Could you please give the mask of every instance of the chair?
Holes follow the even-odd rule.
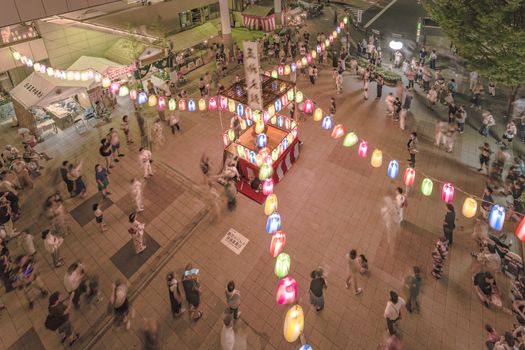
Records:
[[[97,123],[95,112],[94,108],[90,107],[86,109],[85,108],[83,119],[89,126],[91,121],[95,124]],[[75,123],[77,122],[75,119]]]
[[[75,129],[78,134],[81,134],[87,131],[88,130],[87,127],[86,122],[81,118],[77,118],[74,122]]]

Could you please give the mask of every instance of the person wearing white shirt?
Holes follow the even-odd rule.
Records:
[[[387,304],[385,309],[384,316],[386,320],[388,329],[390,335],[394,335],[395,333],[394,327],[396,323],[401,317],[401,309],[406,303],[404,299],[398,296],[396,292],[390,290],[390,298]]]
[[[81,294],[87,291],[87,287],[85,282],[86,276],[83,264],[75,262],[69,266],[65,274],[63,282],[65,288],[68,293],[73,293],[74,295],[72,301],[74,305],[77,310],[80,306],[80,302],[79,304]]]
[[[137,212],[141,212],[144,211],[143,200],[143,182],[136,178],[135,178],[130,182],[132,183],[131,188],[131,193],[134,199],[137,210]]]
[[[139,150],[139,159],[142,165],[144,173],[144,178],[146,179],[151,176],[153,176],[152,168],[151,166],[152,158],[152,152],[142,147]]]
[[[42,238],[44,241],[44,247],[46,251],[52,255],[54,267],[57,268],[63,265],[63,258],[61,257],[59,249],[64,240],[64,239],[53,234],[48,230],[44,230],[42,233]]]

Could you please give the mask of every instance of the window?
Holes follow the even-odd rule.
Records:
[[[179,13],[181,28],[185,28],[192,25],[191,19],[190,12],[188,11],[184,11],[180,13]]]

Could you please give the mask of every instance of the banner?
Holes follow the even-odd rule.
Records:
[[[248,104],[252,110],[256,110],[263,111],[263,103],[262,88],[260,66],[260,61],[258,53],[258,44],[254,41],[243,41],[244,64],[245,70],[245,77],[248,100]]]

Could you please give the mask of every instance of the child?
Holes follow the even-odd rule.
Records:
[[[366,258],[362,253],[357,259],[357,260],[359,267],[359,271],[361,275],[364,275],[366,273],[368,273],[368,262]]]
[[[129,127],[128,116],[126,115],[124,115],[122,119],[121,129],[123,130],[125,135],[127,144],[133,143],[133,142],[130,137],[129,132]]]
[[[103,211],[102,211],[100,203],[94,203],[92,207],[95,216],[96,222],[99,226],[101,234],[102,233],[108,229],[103,221]]]

